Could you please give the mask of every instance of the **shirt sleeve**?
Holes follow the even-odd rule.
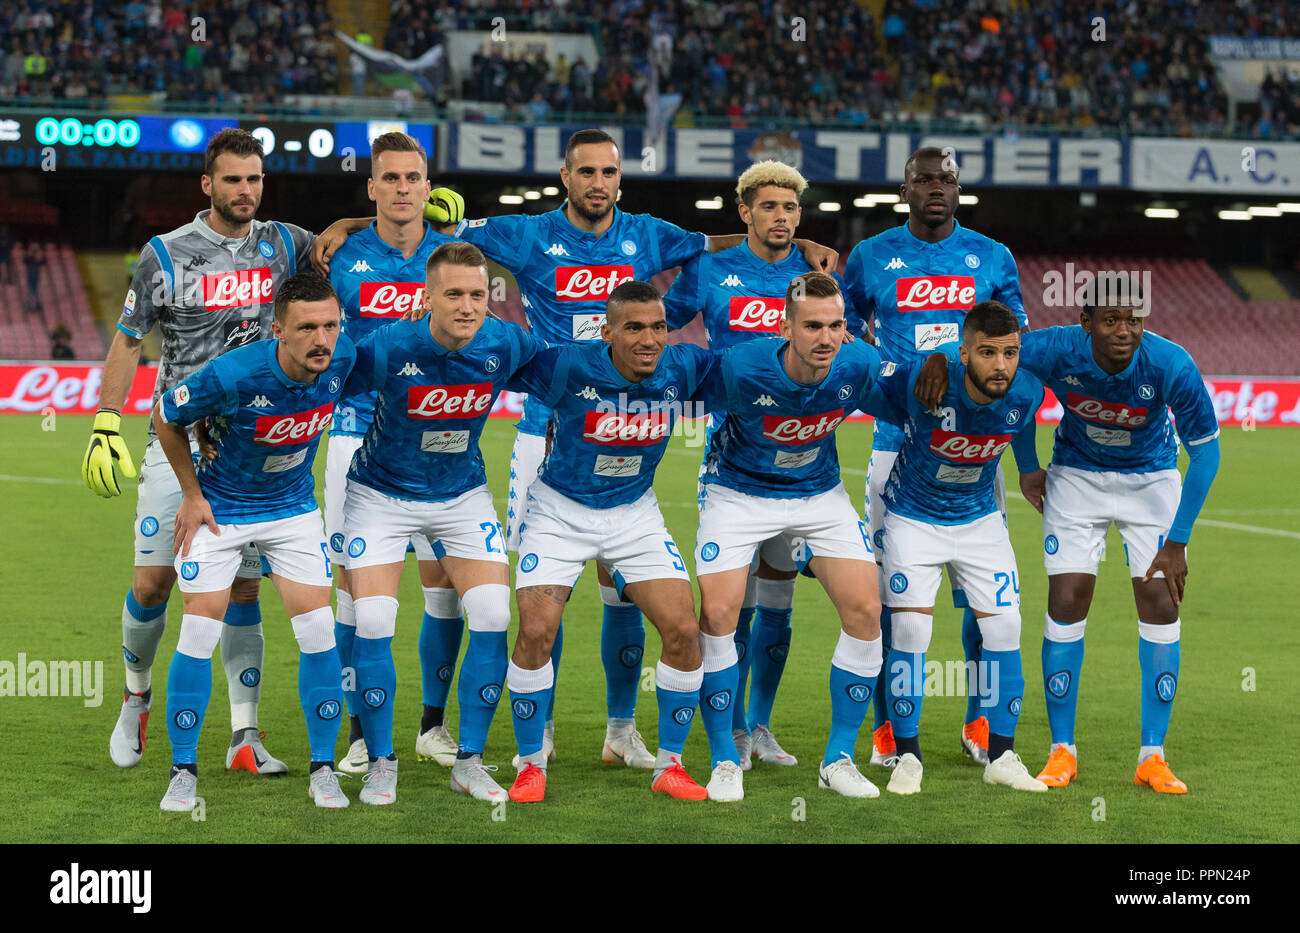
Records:
[[[561,347],[539,348],[530,361],[517,369],[506,383],[505,388],[510,391],[523,392],[543,400],[551,392],[558,394],[556,377],[559,373],[561,359],[567,348]]]
[[[312,270],[310,258],[311,248],[316,238],[316,234],[293,224],[286,223],[281,226],[287,230],[290,236],[295,255],[295,272],[307,272]]]
[[[657,218],[650,218],[654,221],[652,234],[658,245],[661,266],[660,271],[684,265],[699,256],[708,254],[709,246],[708,237],[704,234],[686,231],[674,224]]]
[[[137,339],[142,339],[152,330],[172,293],[174,274],[169,256],[163,247],[165,259],[159,256],[152,239],[141,251],[136,271],[132,278],[117,326],[119,330]]]
[[[520,326],[512,322],[505,322],[505,326],[510,329],[506,332],[512,342],[512,348],[513,357],[511,367],[511,374],[515,373],[532,361],[539,350],[543,348],[544,344]]]
[[[993,297],[1013,310],[1022,327],[1028,327],[1028,320],[1024,308],[1017,265],[1009,250],[1003,244],[998,244],[999,274]]]
[[[210,362],[197,372],[163,395],[159,402],[165,422],[187,426],[210,416],[234,414],[238,408],[238,400],[233,389],[227,385],[223,377],[225,365],[218,365],[220,359]]]
[[[1040,381],[1036,387],[1035,401],[1027,413],[1019,430],[1013,437],[1011,446],[1019,473],[1032,473],[1041,468],[1037,454],[1036,441],[1036,416],[1044,398],[1044,389]]]
[[[461,221],[454,231],[454,236],[478,247],[487,257],[512,270],[520,265],[528,232],[528,215],[513,214],[487,218]]]
[[[723,367],[729,365],[726,356],[727,351],[718,351],[713,353],[702,378],[699,382],[691,399],[700,406],[701,413],[727,409],[727,390]]]
[[[901,424],[907,420],[909,408],[908,401],[911,396],[913,368],[906,362],[883,361],[880,365],[874,385],[866,397],[862,410],[875,417],[879,417],[896,424]]]
[[[670,330],[676,330],[686,326],[703,308],[703,284],[709,262],[709,254],[703,254],[689,261],[681,270],[673,282],[663,299],[665,307],[668,326]]]
[[[1048,380],[1052,378],[1053,361],[1056,355],[1054,350],[1058,328],[1054,327],[1027,332],[1021,335],[1021,345],[1018,366],[1026,369],[1041,380]]]
[[[865,334],[874,312],[874,305],[868,293],[865,279],[866,241],[862,241],[853,248],[846,263],[843,282],[845,295],[846,319],[852,328],[855,322],[860,322],[861,331],[853,332]],[[851,308],[853,317],[848,316]]]
[[[1203,506],[1211,485],[1216,475],[1220,460],[1220,448],[1216,432],[1214,436],[1189,448],[1190,462],[1183,484],[1179,504],[1168,534],[1168,540],[1177,543],[1186,543],[1189,539],[1195,521]]]
[[[1171,367],[1166,376],[1167,382],[1164,395],[1174,415],[1178,434],[1190,453],[1193,447],[1215,439],[1219,436],[1219,428],[1212,401],[1203,379],[1190,356],[1184,351],[1177,367]]]

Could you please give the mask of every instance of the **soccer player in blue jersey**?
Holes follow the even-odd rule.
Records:
[[[451,788],[482,800],[505,800],[505,792],[481,764],[488,731],[505,680],[510,600],[507,552],[477,444],[495,399],[508,379],[534,356],[537,341],[517,325],[486,318],[488,291],[486,259],[474,245],[452,240],[430,254],[423,301],[428,319],[401,321],[373,332],[357,344],[357,361],[346,391],[375,392],[374,417],[363,444],[351,463],[344,513],[345,545],[356,614],[355,645],[347,665],[355,670],[355,692],[368,746],[368,774],[361,802],[386,806],[396,799],[397,762],[392,743],[395,672],[391,647],[398,607],[398,588],[407,542],[417,535],[425,539],[464,604],[471,636],[459,682],[460,746],[450,773]]]
[[[544,718],[555,683],[551,652],[566,601],[585,564],[594,559],[606,566],[619,596],[644,611],[661,635],[664,651],[655,671],[659,710],[659,749],[654,758],[652,788],[678,799],[703,799],[707,794],[681,766],[681,755],[699,697],[703,674],[693,595],[684,562],[663,521],[652,486],[655,470],[666,449],[674,422],[713,363],[707,350],[687,344],[666,346],[667,328],[662,301],[652,285],[634,280],[614,287],[607,304],[601,343],[545,348],[511,382],[511,387],[526,392],[553,413],[553,443],[529,492],[521,525],[516,595],[521,620],[507,676],[520,770],[510,792],[511,800],[534,803],[545,798],[548,757],[544,748]]]
[[[813,569],[840,617],[842,629],[830,666],[831,733],[819,772],[819,785],[850,797],[877,797],[880,791],[854,765],[854,747],[882,662],[876,573],[867,533],[840,481],[834,430],[870,390],[880,363],[876,349],[863,341],[841,346],[846,327],[842,294],[833,277],[812,271],[788,282],[779,337],[747,341],[727,349],[699,392],[706,406],[727,411],[721,426],[712,438],[702,480],[696,566],[701,593],[701,648],[704,671],[700,705],[715,768],[706,789],[711,800],[735,801],[743,798],[742,774],[729,708],[738,691],[738,654],[734,636],[755,551],[774,539],[786,543],[785,560],[801,558]]]
[[[800,198],[808,184],[799,172],[786,164],[768,160],[751,165],[737,180],[738,213],[748,232],[740,244],[718,252],[698,256],[685,265],[664,297],[670,329],[680,329],[701,313],[711,350],[723,350],[749,340],[775,336],[781,331],[787,286],[795,277],[814,270],[793,242],[801,216]],[[751,769],[753,756],[766,763],[793,766],[798,760],[780,746],[770,729],[772,707],[790,646],[792,606],[796,574],[789,541],[781,535],[764,542],[752,567],[734,635],[738,663],[737,684],[732,703],[733,736],[743,771]],[[719,431],[726,414],[720,409],[712,411],[709,437]],[[747,714],[746,694],[751,666],[753,671]],[[854,316],[847,313],[849,330],[854,330]]]
[[[1043,396],[1043,386],[1033,374],[1018,367],[1020,323],[1015,312],[998,301],[977,303],[965,316],[957,361],[948,362],[948,385],[937,405],[928,405],[915,397],[915,385],[922,370],[914,361],[884,361],[868,410],[903,426],[904,439],[885,488],[886,509],[883,601],[891,608],[892,642],[883,673],[890,698],[892,729],[899,756],[887,789],[900,795],[920,792],[923,770],[919,726],[925,679],[924,664],[933,626],[934,600],[945,565],[955,586],[963,589],[976,616],[982,642],[980,711],[989,721],[989,761],[984,770],[984,781],[1027,791],[1046,791],[1046,786],[1032,777],[1012,747],[1024,689],[1019,642],[1021,624],[1017,569],[1005,522],[994,496],[995,472],[1002,453],[1009,444],[1023,473],[1038,469],[1031,426]]]
[[[1019,481],[1025,497],[1043,513],[1044,548],[1049,590],[1042,658],[1046,705],[1052,738],[1050,757],[1038,779],[1051,786],[1065,786],[1076,777],[1075,715],[1087,617],[1108,529],[1113,521],[1123,540],[1138,613],[1138,653],[1141,675],[1141,734],[1135,783],[1162,793],[1183,794],[1188,787],[1171,772],[1163,748],[1178,682],[1180,654],[1180,608],[1187,574],[1186,545],[1219,465],[1218,424],[1208,392],[1193,360],[1183,348],[1147,330],[1145,317],[1126,304],[1100,304],[1081,312],[1079,326],[1050,328],[1023,335],[1021,366],[1035,373],[1057,395],[1065,410],[1056,432],[1052,461],[1046,470],[1023,471]],[[1179,438],[1191,456],[1185,483],[1180,483],[1177,462]]]
[[[334,291],[321,276],[309,272],[288,278],[276,293],[271,340],[252,343],[217,358],[162,396],[154,407],[153,418],[159,440],[183,490],[174,530],[175,564],[184,601],[184,614],[178,644],[168,672],[166,704],[173,761],[170,784],[159,806],[166,811],[192,811],[196,804],[198,739],[211,692],[211,656],[222,633],[222,619],[241,560],[241,549],[251,541],[267,560],[299,645],[299,690],[310,746],[309,794],[318,807],[337,808],[349,805],[331,765],[344,701],[330,605],[330,562],[314,492],[313,463],[320,437],[327,428],[356,356],[350,339],[340,336],[340,308]],[[208,417],[219,456],[194,465],[185,426]]]
[[[963,317],[977,302],[996,299],[1014,310],[1023,330],[1027,328],[1015,262],[1005,245],[961,226],[954,216],[959,200],[958,167],[951,156],[938,148],[928,147],[915,151],[905,165],[900,195],[909,207],[908,222],[858,243],[850,254],[844,275],[849,303],[862,318],[872,320],[877,344],[884,360],[921,362],[925,355],[960,342]],[[882,524],[885,510],[883,491],[902,441],[901,425],[886,419],[875,422],[867,485],[869,519],[877,563],[881,563],[890,546]],[[983,684],[968,683],[966,721],[961,734],[961,748],[978,763],[987,764],[989,722],[978,711]],[[872,764],[892,765],[897,761],[883,688],[876,691]],[[968,671],[980,671],[980,629],[961,587],[953,585],[954,605],[963,609],[962,639]],[[882,612],[882,630],[887,652],[891,641],[891,610],[887,603]],[[999,471],[995,487],[1000,509],[1005,513],[1005,488]]]
[[[344,307],[344,330],[356,342],[399,319],[410,310],[422,306],[427,262],[435,249],[454,240],[433,230],[421,214],[429,193],[426,155],[418,142],[405,133],[393,132],[377,136],[371,144],[371,176],[367,181],[368,195],[377,204],[374,223],[351,236],[334,254],[329,275]],[[418,560],[425,605],[418,644],[422,676],[423,708],[416,741],[416,753],[450,768],[458,750],[444,723],[444,711],[465,626],[457,593],[439,566],[425,536],[417,534],[410,539]],[[370,391],[340,400],[328,444],[324,489],[326,534],[331,548],[338,602],[336,638],[344,665],[350,665],[356,631],[352,589],[345,565],[343,515],[349,466],[372,421],[376,393]],[[354,690],[346,694],[350,716],[349,750],[337,767],[349,773],[366,773],[369,757]]]
[[[460,222],[454,234],[476,245],[490,258],[508,269],[517,280],[532,333],[550,346],[600,341],[606,301],[620,281],[645,280],[708,252],[740,244],[742,236],[706,237],[646,214],[627,214],[615,206],[621,183],[621,153],[613,138],[600,129],[575,132],[568,141],[560,177],[567,194],[562,208],[539,215],[508,215]],[[634,714],[644,648],[644,624],[637,608],[617,596],[617,588],[604,568],[597,568],[603,611],[601,650],[607,681],[607,731],[601,759],[651,769],[655,762],[635,727]],[[512,454],[506,526],[510,548],[516,551],[523,506],[529,485],[536,479],[551,413],[534,398],[527,399]],[[796,241],[809,260],[833,268],[838,259],[835,252],[806,241]],[[554,755],[552,710],[547,711],[546,739],[548,755]],[[563,634],[561,627],[553,660],[558,670]]]

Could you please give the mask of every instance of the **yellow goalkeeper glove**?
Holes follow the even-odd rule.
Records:
[[[441,225],[449,223],[458,223],[464,218],[465,206],[463,197],[450,188],[440,187],[432,190],[423,209],[424,218],[436,225]]]
[[[88,487],[102,497],[109,498],[122,494],[115,474],[114,464],[119,464],[123,477],[134,478],[138,475],[127,446],[120,434],[120,413],[102,408],[96,415],[93,425],[93,432],[83,463],[83,477]]]

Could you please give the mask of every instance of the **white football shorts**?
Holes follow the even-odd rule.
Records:
[[[700,519],[695,556],[697,575],[723,572],[750,565],[759,546],[778,537],[786,543],[786,566],[773,566],[777,569],[791,569],[814,556],[854,559],[874,563],[865,524],[861,522],[842,484],[819,495],[784,499],[753,496],[715,483],[704,486],[700,507]]]
[[[342,566],[346,564],[344,553],[345,536],[344,521],[344,505],[349,485],[347,476],[354,454],[360,447],[364,439],[358,436],[339,435],[329,437],[325,470],[324,501],[325,528],[333,563]],[[432,561],[436,559],[427,539],[420,535],[412,535],[410,541],[419,561]]]
[[[230,587],[240,568],[243,549],[250,544],[254,545],[269,564],[271,573],[297,583],[326,587],[331,585],[331,571],[320,509],[287,518],[241,524],[219,524],[217,535],[205,524],[195,534],[187,557],[176,556],[174,564],[179,576],[179,585],[183,593],[197,593],[223,590]]]
[[[395,498],[357,482],[350,483],[344,508],[344,524],[346,540],[346,565],[349,570],[367,566],[403,562],[408,541],[422,536],[434,560],[447,556],[467,559],[507,563],[504,535],[496,513],[491,495],[486,485],[474,488],[453,499],[437,502],[425,502]]]
[[[158,441],[152,438],[148,443],[140,468],[134,538],[134,566],[176,566],[176,556],[172,551],[176,514],[182,499],[179,483]],[[264,573],[270,573],[270,566],[263,561],[254,545],[248,544],[235,574],[240,578],[257,579]],[[191,440],[191,454],[198,456],[197,442]]]
[[[527,494],[537,477],[545,455],[545,437],[517,432],[511,457],[506,526],[508,548],[512,551],[519,551],[520,526],[527,501]]]
[[[580,504],[539,481],[530,487],[520,538],[516,588],[544,585],[574,586],[588,560],[597,560],[609,570],[620,594],[626,584],[659,579],[690,580],[675,541],[668,532],[652,488],[634,502],[599,510]]]
[[[1044,560],[1047,574],[1083,573],[1096,576],[1110,524],[1114,523],[1121,536],[1131,577],[1143,577],[1167,536],[1181,497],[1181,476],[1176,469],[1139,473],[1099,472],[1051,464],[1046,469],[1046,491],[1043,514]]]
[[[926,608],[934,606],[943,567],[947,566],[952,586],[963,590],[972,609],[993,614],[1020,605],[1017,565],[1002,513],[994,512],[972,522],[955,525],[930,524],[887,512],[885,518],[887,547],[883,564],[882,601],[890,608]]]

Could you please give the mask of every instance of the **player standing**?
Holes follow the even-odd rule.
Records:
[[[122,493],[113,472],[116,463],[128,478],[137,473],[120,431],[120,411],[137,368],[142,340],[156,323],[162,328],[162,353],[154,395],[155,401],[214,357],[269,335],[276,286],[307,265],[313,234],[294,225],[254,220],[264,190],[262,145],[246,130],[226,129],[214,136],[208,145],[201,184],[212,205],[183,227],[154,238],[143,248],[104,367],[99,410],[83,465],[84,480],[99,496],[110,497]],[[110,741],[110,756],[119,767],[133,767],[142,757],[152,702],[151,670],[165,626],[167,602],[176,579],[172,555],[156,536],[171,528],[182,493],[151,428],[141,468],[135,526],[134,576],[121,616],[126,675],[123,704]],[[262,562],[249,548],[233,588],[220,639],[229,688],[232,735],[226,766],[264,774],[286,773],[286,764],[270,756],[259,739],[257,716],[264,644],[257,595]]]
[[[1045,791],[1047,786],[1031,777],[1013,747],[1024,687],[1019,642],[1021,623],[1016,563],[1005,521],[994,497],[995,474],[1002,451],[1011,444],[1018,464],[1028,472],[1038,467],[1030,426],[1043,397],[1043,386],[1031,372],[1017,370],[1020,320],[1008,306],[992,301],[979,303],[965,315],[959,360],[948,363],[948,384],[938,404],[930,407],[913,394],[922,367],[908,361],[883,363],[869,410],[903,426],[904,440],[885,487],[884,601],[890,606],[893,638],[883,674],[889,681],[892,729],[900,757],[887,788],[902,795],[920,792],[922,773],[919,725],[924,688],[925,653],[931,640],[935,596],[945,564],[955,587],[964,589],[979,626],[987,689],[980,696],[980,712],[989,720],[989,762],[984,769],[984,781],[1027,791]]]
[[[340,306],[331,286],[314,272],[286,279],[275,296],[272,341],[259,341],[220,356],[161,396],[153,414],[158,440],[183,492],[175,523],[174,550],[185,610],[178,642],[168,673],[166,703],[173,760],[170,784],[160,804],[162,810],[191,811],[196,805],[198,739],[211,692],[211,655],[223,631],[221,622],[245,544],[253,543],[266,558],[299,645],[299,690],[310,745],[309,794],[319,808],[347,807],[333,770],[333,754],[343,705],[340,662],[335,648],[328,553],[314,492],[313,465],[320,435],[327,429],[355,357],[352,341],[340,335]],[[193,464],[186,426],[209,417],[218,457]]]
[[[770,160],[754,164],[740,175],[736,187],[739,217],[748,229],[744,240],[736,246],[694,258],[683,268],[664,297],[669,329],[680,329],[702,312],[710,349],[720,351],[753,339],[775,336],[781,330],[787,285],[796,277],[814,269],[794,246],[794,236],[801,218],[800,198],[808,184],[799,172],[786,164]],[[766,763],[793,766],[798,761],[778,744],[770,729],[772,704],[785,666],[791,635],[791,614],[796,573],[788,540],[780,535],[762,543],[750,574],[734,637],[738,660],[737,683],[732,704],[733,735],[743,771],[751,769],[753,756]],[[708,437],[720,430],[726,412],[713,410]],[[746,690],[752,665],[754,674],[747,717]]]
[[[706,790],[712,800],[742,800],[743,787],[729,707],[738,690],[738,654],[734,636],[755,551],[773,540],[784,542],[786,560],[795,545],[824,587],[841,620],[842,631],[830,665],[831,733],[819,773],[819,785],[851,797],[876,797],[880,792],[854,765],[854,747],[882,661],[876,572],[866,531],[840,481],[834,430],[870,390],[880,363],[876,349],[862,340],[842,347],[846,325],[842,295],[834,278],[815,271],[790,280],[784,299],[779,338],[741,342],[724,353],[700,392],[708,407],[726,410],[726,417],[712,439],[702,481],[696,565],[701,594],[701,640],[704,671],[700,710],[709,737],[714,769]]]
[[[460,747],[451,770],[451,788],[483,800],[505,800],[506,793],[481,764],[484,746],[505,678],[510,601],[508,558],[478,444],[495,397],[518,368],[532,360],[537,342],[520,327],[495,319],[485,320],[488,296],[486,260],[474,245],[453,240],[430,254],[423,300],[428,319],[401,321],[373,332],[357,345],[357,362],[348,388],[375,393],[374,419],[349,471],[344,518],[346,551],[356,607],[355,648],[344,664],[356,671],[356,692],[369,750],[367,782],[359,798],[365,803],[385,805],[396,801],[397,762],[391,743],[396,676],[391,650],[398,605],[398,587],[408,540],[423,537],[463,601],[469,620],[470,640],[459,681]]]
[[[910,208],[908,222],[857,244],[850,255],[844,272],[848,302],[863,318],[873,320],[877,344],[884,360],[918,362],[927,354],[960,341],[963,317],[978,301],[999,300],[1015,312],[1023,329],[1027,327],[1014,258],[1003,244],[961,226],[955,218],[960,189],[956,161],[939,148],[927,147],[915,151],[906,163],[900,195]],[[881,564],[890,544],[882,526],[885,508],[883,491],[903,440],[901,424],[876,420],[868,469],[867,496],[876,562]],[[980,684],[967,683],[967,716],[961,738],[962,749],[980,764],[987,764],[989,722],[979,714]],[[876,690],[872,764],[893,765],[895,757],[884,682]],[[962,639],[968,671],[980,671],[980,627],[959,586],[953,585],[954,606],[963,608]],[[891,611],[887,600],[881,621],[886,653],[891,643]],[[999,506],[1004,511],[1005,487],[999,473],[996,486]]]
[[[371,175],[367,182],[368,195],[376,204],[375,222],[349,237],[334,255],[329,277],[343,304],[345,330],[355,342],[402,317],[408,310],[421,306],[427,263],[434,250],[453,239],[433,230],[422,218],[429,191],[426,155],[417,141],[405,133],[393,132],[378,136],[371,142]],[[417,533],[410,538],[418,559],[425,604],[418,645],[422,675],[423,709],[416,744],[417,753],[448,767],[455,761],[456,745],[443,723],[444,710],[460,646],[464,624],[458,595],[437,563],[426,537]],[[376,397],[373,391],[341,400],[328,443],[325,479],[325,524],[333,561],[338,603],[336,637],[344,667],[350,666],[357,624],[344,549],[344,505],[350,464],[372,421]],[[350,719],[349,751],[337,767],[349,773],[366,773],[368,755],[354,690],[346,694]]]
[[[1079,326],[1050,328],[1023,336],[1021,365],[1037,374],[1065,405],[1049,468],[1021,474],[1020,486],[1027,499],[1043,513],[1044,548],[1049,590],[1042,654],[1046,702],[1052,742],[1049,760],[1038,779],[1051,786],[1065,786],[1076,777],[1075,714],[1084,648],[1083,639],[1099,561],[1112,521],[1123,539],[1138,615],[1142,734],[1134,783],[1172,794],[1187,793],[1186,784],[1175,777],[1165,759],[1163,747],[1178,682],[1180,655],[1180,609],[1187,573],[1186,544],[1219,465],[1218,425],[1209,394],[1192,358],[1182,347],[1145,329],[1146,319],[1129,306],[1104,304],[1082,311]],[[1191,457],[1185,483],[1181,484],[1177,464],[1179,436]]]
[[[629,280],[612,289],[601,328],[603,343],[545,348],[510,383],[547,408],[554,420],[554,441],[528,494],[520,532],[516,596],[521,622],[507,675],[520,769],[509,795],[513,801],[534,802],[545,799],[547,764],[542,715],[549,706],[555,682],[551,652],[565,603],[586,562],[596,560],[607,566],[619,596],[645,612],[661,635],[664,653],[655,670],[659,710],[659,749],[653,760],[653,789],[680,799],[703,799],[707,794],[681,766],[681,755],[699,697],[703,674],[693,595],[684,563],[664,524],[652,486],[655,470],[667,447],[674,421],[713,363],[707,350],[687,344],[666,346],[667,328],[662,301],[652,285]]]

